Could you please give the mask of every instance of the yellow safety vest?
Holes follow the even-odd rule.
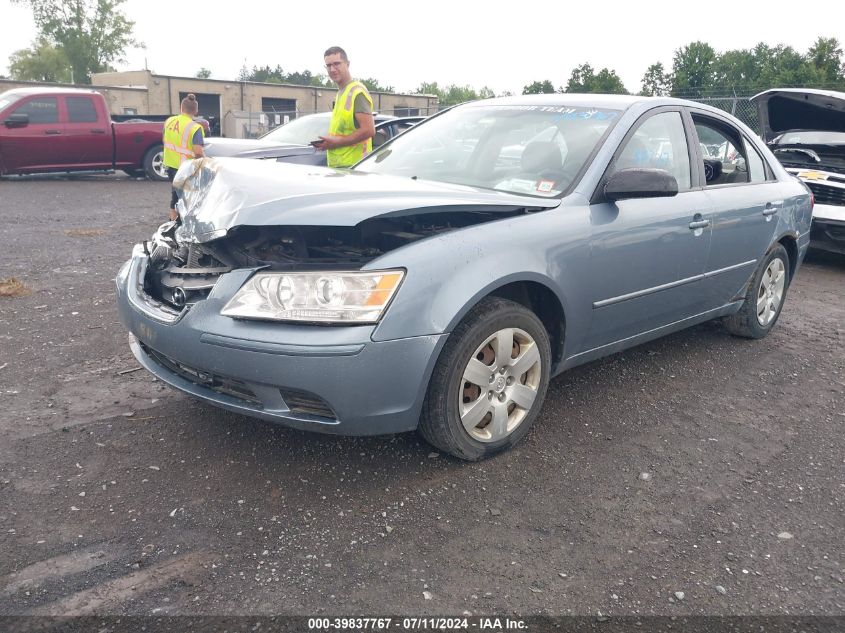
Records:
[[[204,133],[202,125],[194,121],[190,115],[180,114],[171,117],[166,120],[163,133],[164,159],[165,166],[178,169],[184,160],[194,159],[193,142],[193,136],[198,128]]]
[[[363,94],[369,103],[372,111],[373,101],[364,85],[358,81],[351,81],[337,97],[334,105],[333,112],[329,128],[329,135],[336,136],[348,136],[356,131],[355,125],[354,104],[356,98],[359,94]],[[372,151],[372,138],[354,145],[327,150],[327,162],[330,167],[347,167],[353,165]]]

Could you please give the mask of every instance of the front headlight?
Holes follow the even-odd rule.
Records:
[[[221,315],[239,318],[328,323],[377,323],[404,278],[404,270],[389,270],[368,272],[350,272],[258,273],[247,281],[221,311]]]

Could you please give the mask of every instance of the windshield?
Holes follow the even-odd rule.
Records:
[[[785,133],[775,140],[773,144],[780,146],[793,145],[823,145],[827,144],[836,145],[845,145],[845,133],[828,131],[797,130]]]
[[[274,129],[261,137],[261,140],[287,144],[306,145],[320,137],[328,134],[330,116],[306,116],[291,121]]]
[[[414,127],[357,165],[356,170],[466,185],[508,192],[546,197],[559,195],[568,188],[604,134],[621,113],[617,110],[531,105],[491,105],[474,104],[454,109]]]

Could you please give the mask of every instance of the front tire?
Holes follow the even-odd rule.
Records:
[[[168,181],[167,167],[164,164],[163,145],[156,145],[149,149],[144,156],[143,161],[143,170],[148,179],[155,181]]]
[[[541,409],[549,382],[550,366],[550,344],[546,329],[536,315],[518,303],[490,296],[483,300],[471,310],[450,335],[433,372],[420,421],[420,432],[427,441],[444,452],[468,461],[477,461],[513,446],[527,433]]]
[[[778,319],[785,301],[789,283],[789,259],[786,249],[778,242],[767,253],[754,275],[746,293],[745,300],[738,312],[723,319],[724,326],[731,334],[746,338],[758,339],[766,336],[774,326]]]

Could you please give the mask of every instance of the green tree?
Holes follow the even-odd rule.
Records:
[[[545,80],[543,81],[535,81],[528,85],[524,86],[522,94],[551,94],[556,92],[550,80]]]
[[[9,57],[9,71],[13,79],[27,81],[39,81],[61,83],[71,82],[71,67],[62,49],[57,48],[42,38],[30,49],[18,50]]]
[[[323,74],[312,74],[310,70],[306,70],[299,72],[286,73],[280,65],[273,67],[268,65],[260,66],[253,66],[251,70],[244,64],[241,68],[238,74],[238,81],[244,81],[279,84],[290,84],[320,87],[333,87],[334,83]]]
[[[585,93],[590,92],[588,87],[595,75],[593,68],[588,62],[578,66],[573,69],[567,84],[561,92]]]
[[[206,79],[210,78],[212,74],[212,71],[204,67],[201,68],[196,72],[195,77],[199,78]]]
[[[289,73],[284,75],[284,83],[288,83],[298,85],[321,87],[326,87],[335,85],[324,75],[320,74],[314,75],[308,70],[303,70],[305,71]]]
[[[567,84],[560,92],[575,93],[597,93],[628,94],[623,83],[615,71],[603,67],[597,74],[588,62],[574,68]]]
[[[369,91],[388,92],[394,92],[395,90],[393,86],[383,86],[379,83],[377,79],[371,78],[365,78],[359,80],[365,85]]]
[[[712,66],[712,83],[717,90],[725,94],[750,92],[759,84],[761,66],[753,50],[731,50],[717,55]]]
[[[72,72],[73,80],[78,83],[90,83],[90,75],[94,73],[112,70],[111,62],[121,61],[126,48],[142,46],[132,35],[134,22],[126,18],[120,9],[125,0],[11,0],[15,3],[29,5],[41,38],[62,51],[69,62]]]
[[[760,74],[755,88],[762,89],[773,87],[802,86],[811,86],[823,83],[822,72],[807,62],[807,58],[789,46],[780,44],[772,47],[760,42],[754,49],[755,58],[760,69]]]
[[[701,97],[713,87],[713,66],[716,59],[716,53],[712,46],[707,43],[696,41],[675,51],[673,62],[673,76],[672,95],[686,97]]]
[[[824,83],[841,85],[845,83],[845,63],[843,63],[843,50],[837,38],[829,38],[819,37],[809,50],[807,56],[808,63],[817,70]]]
[[[238,78],[241,81],[246,81],[266,83],[275,83],[277,84],[284,83],[285,74],[281,66],[277,64],[274,69],[267,65],[261,67],[255,66],[249,71],[245,64],[240,70]]]
[[[440,106],[450,106],[469,101],[477,100],[481,98],[487,98],[494,95],[492,90],[486,87],[481,89],[481,94],[469,86],[460,86],[452,84],[441,88],[437,82],[423,82],[414,93],[419,94],[429,94],[437,96]]]
[[[663,64],[659,62],[649,66],[645,74],[642,79],[642,85],[640,95],[645,96],[667,96],[671,90],[671,76],[666,73]]]

